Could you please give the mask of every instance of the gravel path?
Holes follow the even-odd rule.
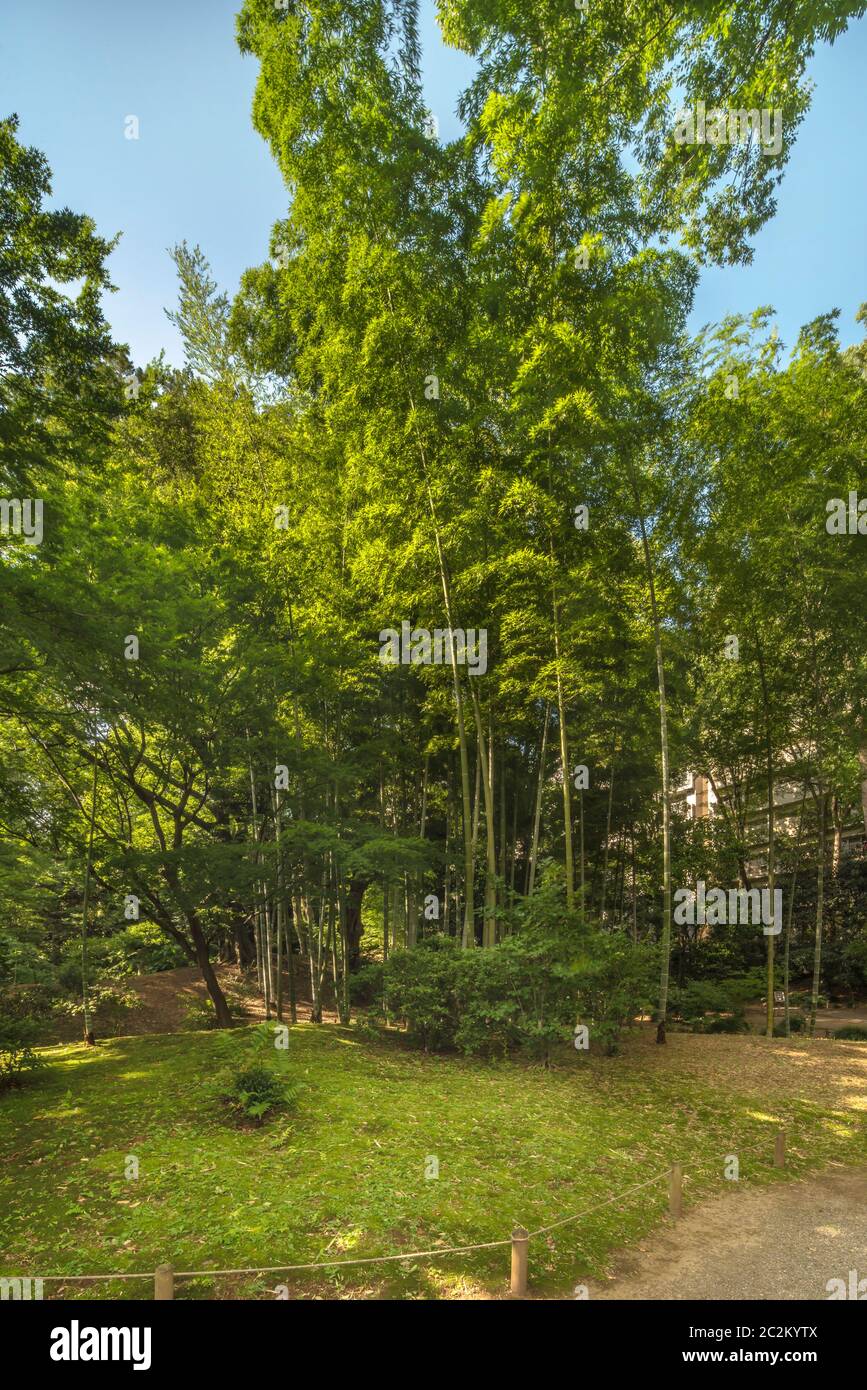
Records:
[[[729,1300],[758,1299],[829,1300],[828,1281],[837,1278],[849,1285],[850,1270],[865,1282],[860,1296],[867,1301],[867,1169],[833,1169],[822,1176],[784,1185],[730,1192],[697,1205],[675,1226],[655,1235],[621,1259],[614,1277],[604,1285],[589,1285],[589,1298],[609,1300]]]

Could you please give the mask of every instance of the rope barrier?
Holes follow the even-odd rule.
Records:
[[[352,1259],[339,1259],[275,1266],[263,1266],[227,1269],[210,1269],[190,1271],[174,1271],[174,1278],[201,1277],[257,1273],[275,1273],[316,1268],[379,1263],[470,1252],[510,1245],[510,1238],[460,1247],[444,1247],[432,1250],[408,1252],[396,1255],[363,1257]],[[43,1276],[43,1282],[73,1282],[121,1279],[152,1279],[155,1272],[133,1274],[67,1275]]]
[[[461,1247],[447,1247],[426,1251],[408,1252],[403,1254],[375,1257],[363,1257],[355,1259],[339,1259],[270,1267],[257,1267],[253,1269],[237,1269],[194,1271],[175,1271],[175,1278],[254,1273],[275,1273],[324,1267],[381,1263],[461,1253],[510,1245],[511,1238],[495,1241]]]
[[[393,1255],[329,1259],[284,1265],[184,1271],[173,1271],[173,1278],[204,1278],[233,1275],[282,1273],[315,1269],[378,1264],[449,1256],[513,1245],[512,1238],[455,1247],[442,1247],[437,1249],[407,1252]],[[587,1216],[658,1182],[670,1174],[671,1168],[667,1167],[648,1178],[592,1206],[562,1217],[547,1225],[529,1232],[522,1239],[529,1240]],[[156,1271],[130,1273],[42,1276],[43,1282],[71,1283],[76,1282],[109,1282],[115,1280],[150,1280],[156,1278]],[[766,1152],[766,1143],[760,1143],[747,1148],[731,1146],[731,1152],[739,1157],[742,1153]],[[711,1160],[690,1159],[679,1167],[705,1169],[710,1166]]]

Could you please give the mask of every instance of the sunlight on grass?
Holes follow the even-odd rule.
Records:
[[[517,1222],[533,1229],[572,1213],[598,1208],[539,1244],[534,1256],[534,1288],[559,1295],[590,1278],[606,1278],[615,1251],[648,1236],[667,1210],[665,1182],[609,1203],[608,1199],[681,1159],[687,1163],[687,1200],[720,1193],[723,1155],[742,1151],[750,1183],[785,1181],[832,1162],[865,1160],[865,1126],[846,1122],[843,1097],[825,1054],[811,1094],[803,1092],[812,1068],[778,1072],[780,1053],[749,1040],[683,1040],[661,1053],[639,1034],[619,1058],[559,1056],[548,1070],[519,1062],[479,1061],[410,1052],[399,1038],[369,1043],[331,1025],[291,1027],[286,1067],[300,1085],[297,1106],[260,1127],[239,1128],[214,1095],[213,1076],[250,1058],[255,1029],[128,1039],[83,1055],[62,1053],[33,1086],[0,1098],[0,1243],[11,1271],[78,1273],[147,1270],[168,1259],[180,1269],[219,1269],[406,1252],[407,1262],[287,1274],[293,1298],[502,1296],[507,1286],[508,1245],[426,1263],[411,1260],[414,1251],[506,1240]],[[275,1297],[253,1274],[185,1284],[184,1297]],[[786,1128],[790,1157],[785,1172],[773,1169],[773,1128]],[[130,1153],[140,1160],[140,1177],[126,1181],[123,1162]],[[859,1082],[846,1058],[847,1092]],[[136,1297],[133,1281],[120,1286],[120,1298]],[[69,1064],[75,1065],[75,1105],[71,1105]],[[767,1110],[771,1086],[779,1113]],[[436,1157],[438,1177],[425,1176]]]

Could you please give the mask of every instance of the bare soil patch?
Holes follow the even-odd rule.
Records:
[[[588,1289],[591,1300],[744,1300],[748,1299],[829,1300],[829,1280],[841,1279],[848,1288],[851,1270],[867,1278],[867,1168],[851,1171],[833,1169],[820,1177],[780,1187],[741,1190],[736,1183],[726,1184],[732,1191],[703,1202],[677,1223],[615,1258],[612,1278],[605,1284],[592,1284]]]

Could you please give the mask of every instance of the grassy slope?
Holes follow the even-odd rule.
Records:
[[[219,1268],[377,1254],[503,1239],[517,1222],[531,1230],[595,1204],[681,1159],[699,1164],[687,1170],[686,1200],[722,1187],[723,1156],[741,1149],[741,1179],[769,1181],[774,1132],[782,1121],[790,1125],[790,1177],[833,1160],[854,1161],[867,1155],[867,1045],[674,1035],[665,1050],[638,1036],[616,1060],[565,1054],[552,1070],[420,1055],[393,1041],[369,1043],[349,1029],[302,1024],[290,1031],[289,1067],[303,1084],[298,1111],[254,1131],[235,1128],[213,1094],[221,1038],[207,1032],[108,1040],[93,1051],[70,1046],[46,1050],[53,1069],[22,1091],[0,1097],[0,1271],[37,1275],[147,1270],[166,1260],[179,1269]],[[277,1283],[288,1283],[292,1295],[442,1297],[505,1292],[509,1250],[502,1248],[415,1264],[182,1282],[179,1297],[268,1296]],[[666,1188],[664,1181],[531,1242],[531,1282],[536,1291],[565,1295],[583,1277],[604,1275],[612,1250],[645,1234],[665,1214]],[[132,1282],[62,1287],[67,1297],[150,1297],[151,1285]],[[240,1065],[250,1044],[249,1029],[230,1035]],[[138,1181],[123,1178],[128,1153],[140,1159]],[[425,1180],[426,1156],[439,1159],[439,1179]]]

